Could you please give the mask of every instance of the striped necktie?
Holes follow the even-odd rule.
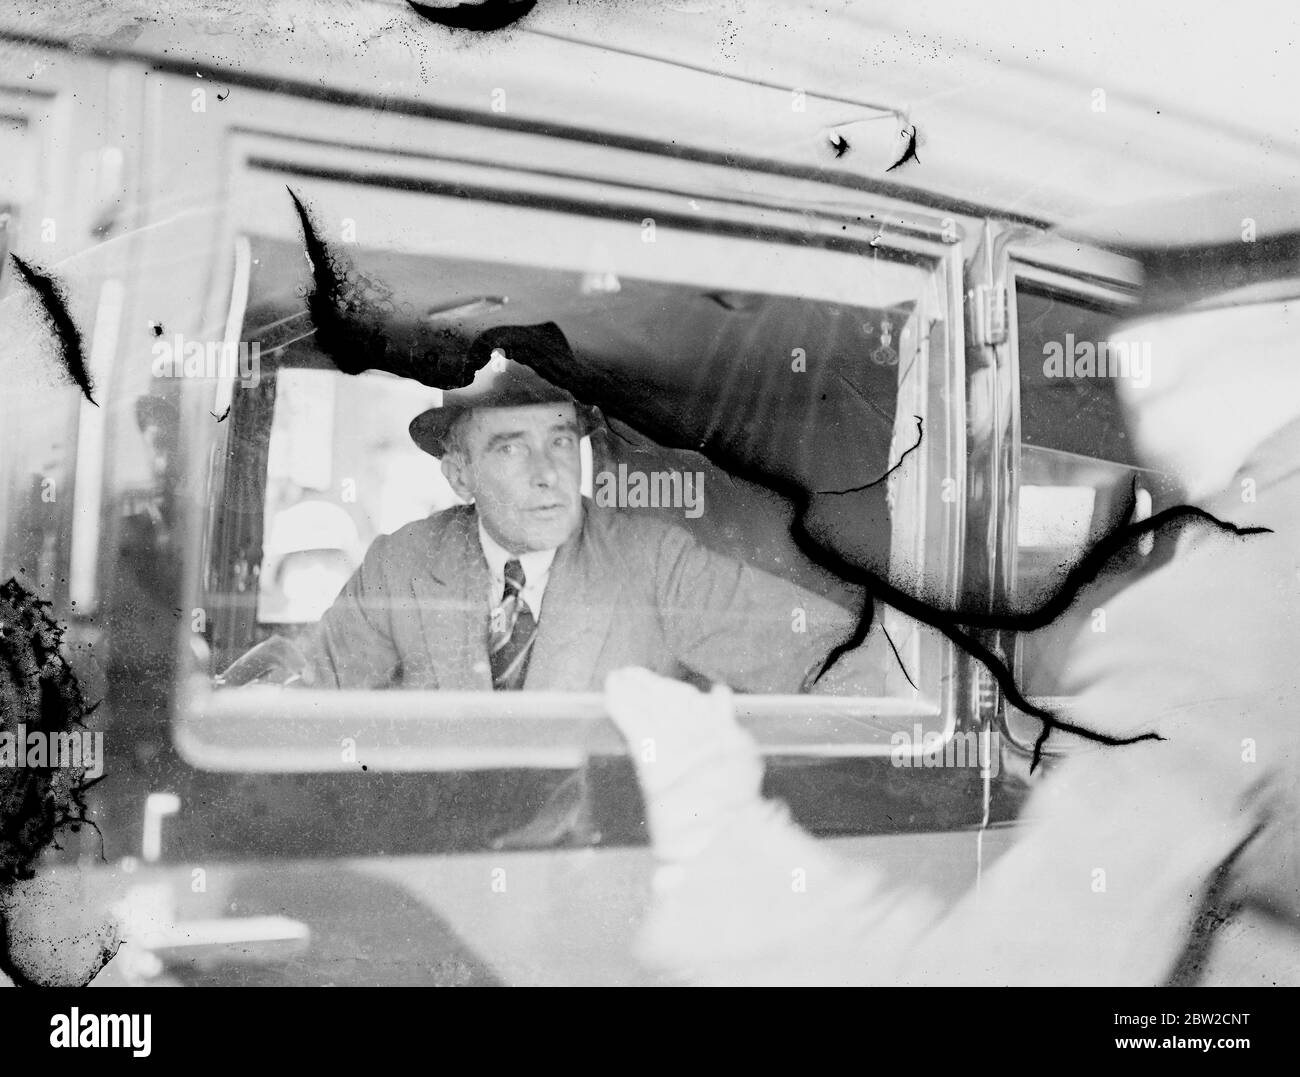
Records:
[[[519,690],[523,684],[538,625],[522,594],[526,579],[520,560],[510,560],[504,567],[505,584],[501,603],[491,614],[489,647],[493,685],[495,690]]]

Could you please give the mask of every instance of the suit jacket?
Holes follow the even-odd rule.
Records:
[[[1069,717],[1081,726],[1124,737],[1155,731],[1163,740],[1078,750],[1044,779],[1029,799],[1014,846],[984,873],[979,888],[950,909],[936,894],[891,884],[869,865],[850,866],[794,826],[772,803],[756,801],[720,824],[716,838],[659,898],[641,947],[646,962],[711,983],[1156,985],[1164,983],[1300,984],[1300,579],[1300,427],[1297,421],[1262,444],[1223,493],[1204,506],[1224,521],[1271,528],[1273,533],[1239,537],[1194,524],[1182,532],[1174,559],[1106,602],[1106,632],[1083,631],[1065,658],[1063,687],[1074,698]],[[808,890],[791,901],[788,866],[805,868]]]
[[[703,547],[685,530],[650,516],[597,510],[587,504],[581,529],[556,551],[524,687],[528,690],[600,690],[609,671],[632,664],[677,677],[687,670],[738,689],[759,692],[798,692],[834,646],[851,634],[857,615],[816,595]],[[493,689],[487,651],[489,571],[481,549],[474,506],[456,506],[377,538],[307,645],[318,684],[342,688]],[[843,690],[880,694],[887,665],[874,639],[853,664],[856,680]],[[805,631],[797,631],[796,608],[803,611]]]

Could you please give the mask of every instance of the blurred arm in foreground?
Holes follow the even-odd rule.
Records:
[[[756,746],[736,724],[727,693],[702,694],[635,669],[608,679],[608,709],[633,746],[657,853],[666,861],[641,952],[648,962],[689,980],[712,983],[1157,984],[1200,974],[1209,925],[1218,925],[1236,968],[1209,973],[1248,983],[1300,978],[1300,889],[1297,885],[1300,745],[1292,715],[1300,692],[1295,657],[1300,651],[1300,425],[1285,440],[1294,470],[1287,483],[1260,485],[1261,513],[1286,499],[1295,525],[1246,539],[1199,531],[1173,565],[1111,602],[1103,642],[1077,648],[1069,673],[1080,695],[1070,718],[1084,726],[1124,735],[1157,730],[1166,740],[1082,751],[1066,760],[1031,796],[1016,844],[945,917],[938,899],[918,889],[888,888],[873,870],[844,863],[789,821],[782,807],[759,797],[763,766]],[[799,892],[790,885],[795,869],[805,872]]]

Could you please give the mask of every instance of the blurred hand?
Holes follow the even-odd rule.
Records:
[[[281,685],[310,684],[313,678],[310,663],[293,641],[280,635],[272,635],[243,654],[214,680],[217,687],[240,687],[248,685]]]
[[[628,741],[645,800],[649,827],[655,851],[665,860],[680,861],[695,856],[705,848],[723,825],[740,811],[759,802],[764,765],[756,742],[736,724],[732,694],[726,686],[717,686],[707,695],[688,685],[638,668],[626,668],[609,674],[605,686],[607,711]]]

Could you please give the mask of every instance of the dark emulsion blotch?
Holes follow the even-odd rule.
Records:
[[[82,336],[68,310],[64,290],[55,278],[36,269],[17,255],[11,253],[10,257],[22,279],[39,299],[46,316],[49,327],[56,341],[59,357],[69,377],[82,391],[88,401],[98,406],[92,395],[93,388],[87,368]]]

